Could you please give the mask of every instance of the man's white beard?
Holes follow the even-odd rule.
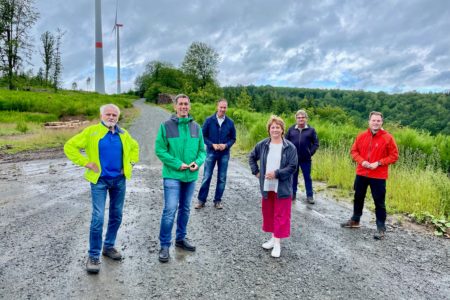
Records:
[[[111,128],[115,126],[116,124],[117,123],[113,122],[104,121],[104,123],[107,127]]]

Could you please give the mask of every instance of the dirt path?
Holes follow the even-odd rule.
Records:
[[[292,219],[292,237],[283,243],[281,259],[274,259],[260,246],[268,236],[261,232],[260,198],[256,180],[250,173],[246,165],[234,160],[230,162],[228,181],[224,199],[224,209],[220,211],[214,209],[209,201],[205,209],[198,211],[192,209],[188,232],[189,238],[197,245],[198,251],[192,254],[171,248],[171,261],[165,265],[157,261],[159,224],[162,207],[161,165],[152,152],[157,127],[169,115],[159,108],[146,105],[139,101],[135,103],[142,111],[141,116],[130,129],[141,145],[141,161],[135,168],[133,179],[128,182],[123,224],[116,243],[126,257],[120,263],[103,258],[101,274],[94,276],[85,273],[84,264],[86,257],[90,216],[90,202],[89,185],[82,177],[82,169],[74,166],[65,158],[0,164],[0,299],[11,299],[216,299],[450,299],[450,241],[398,228],[389,230],[386,241],[373,241],[372,236],[375,227],[372,215],[366,211],[361,230],[343,230],[338,223],[352,213],[348,204],[337,202],[319,194],[317,204],[310,207],[298,201],[294,204]]]

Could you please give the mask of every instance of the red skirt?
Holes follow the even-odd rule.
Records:
[[[286,238],[290,236],[290,224],[291,214],[292,198],[290,197],[281,199],[277,198],[277,193],[273,192],[268,192],[268,198],[262,198],[262,212],[263,220],[262,229],[264,232],[268,232],[273,233],[275,238]]]

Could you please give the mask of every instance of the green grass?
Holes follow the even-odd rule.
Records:
[[[0,111],[0,123],[15,123],[19,120],[22,120],[26,122],[39,123],[43,123],[48,122],[55,121],[59,120],[57,116],[53,114],[32,112],[32,113],[27,112],[9,111]]]
[[[99,113],[99,108],[102,104],[113,103],[117,105],[121,108],[128,108],[132,106],[132,101],[136,97],[121,95],[103,95],[95,93],[72,91],[61,91],[57,93],[45,92],[33,92],[0,90],[0,111],[31,112],[43,113],[55,115],[59,118],[66,116],[70,116],[83,115],[89,118],[97,117]]]

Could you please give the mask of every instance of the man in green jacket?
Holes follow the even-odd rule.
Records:
[[[176,114],[172,115],[170,119],[161,124],[158,133],[155,143],[155,152],[158,157],[163,163],[163,168],[162,172],[164,191],[164,208],[162,214],[159,239],[161,247],[159,255],[159,260],[166,263],[169,259],[169,248],[171,244],[172,236],[172,231],[175,215],[178,209],[177,219],[176,240],[175,245],[187,251],[195,251],[195,246],[191,245],[186,239],[187,225],[189,219],[190,207],[199,168],[204,162],[206,155],[201,127],[197,124],[189,114],[190,108],[190,100],[188,96],[181,94],[176,96],[174,106]]]
[[[86,270],[90,273],[98,273],[100,269],[100,253],[102,249],[102,234],[106,199],[108,191],[110,200],[108,226],[105,239],[103,243],[103,255],[115,260],[120,260],[123,256],[114,247],[117,233],[121,223],[126,187],[126,179],[130,179],[133,165],[139,160],[139,145],[128,132],[117,125],[120,114],[119,108],[113,104],[105,104],[100,109],[101,123],[88,127],[67,141],[64,147],[64,151],[67,157],[75,164],[86,168],[85,177],[91,186],[92,208],[92,215],[91,219],[88,258],[86,264]],[[86,156],[80,153],[81,148],[85,150]]]

